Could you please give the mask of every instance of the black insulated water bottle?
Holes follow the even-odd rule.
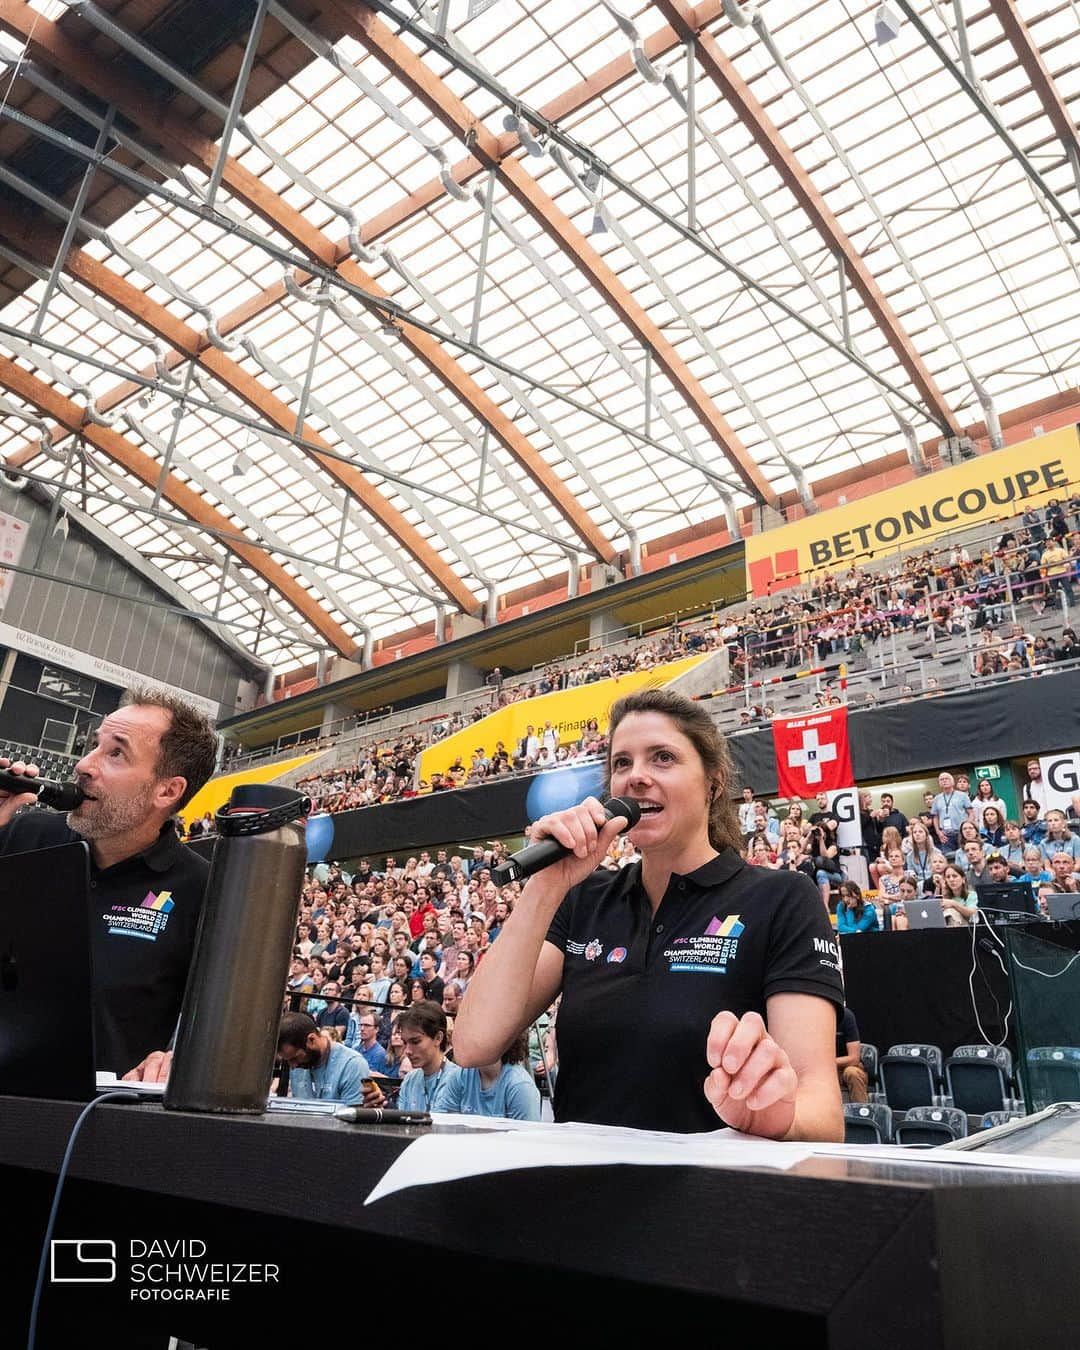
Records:
[[[186,986],[172,1066],[163,1102],[167,1109],[234,1114],[258,1114],[265,1111],[274,1062],[281,1011],[307,855],[303,817],[310,811],[311,801],[294,790],[266,785],[246,785],[235,788],[227,806],[216,812],[217,838],[193,958]]]

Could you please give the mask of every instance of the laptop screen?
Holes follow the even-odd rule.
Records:
[[[85,842],[74,842],[58,847],[0,856],[0,1094],[83,1101],[94,1096],[95,1066],[93,1030],[92,969],[88,907],[89,849]]]

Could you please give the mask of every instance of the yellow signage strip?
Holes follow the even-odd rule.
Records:
[[[748,594],[761,598],[801,584],[816,572],[846,567],[927,543],[935,537],[978,524],[1012,517],[1057,498],[1067,498],[1080,480],[1080,430],[1075,424],[861,499],[745,539]]]
[[[697,665],[713,653],[705,653],[652,668],[513,703],[438,742],[423,753],[420,762],[420,779],[429,782],[433,773],[445,773],[458,759],[467,770],[474,751],[481,746],[489,757],[501,741],[512,759],[517,746],[531,725],[539,735],[548,721],[559,731],[560,743],[569,744],[578,740],[590,719],[595,718],[601,732],[606,731],[611,705],[624,695],[642,688],[666,685]]]

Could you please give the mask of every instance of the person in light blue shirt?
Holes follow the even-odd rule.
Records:
[[[378,1074],[387,1074],[386,1050],[377,1039],[377,1035],[381,1019],[378,1011],[367,1005],[355,1008],[350,1018],[348,1032],[345,1043],[348,1048],[356,1050],[367,1062],[370,1072]]]
[[[386,968],[386,961],[381,953],[373,952],[370,959],[369,977],[367,982],[371,990],[371,997],[375,1002],[382,1003],[386,1001],[391,979]]]
[[[856,882],[846,881],[840,886],[840,901],[837,911],[837,930],[841,933],[879,931],[880,925],[878,916],[875,906],[865,901],[861,888]]]
[[[445,1111],[453,1108],[448,1105],[454,1094],[454,1085],[462,1070],[446,1058],[448,1036],[446,1015],[438,1004],[427,1000],[421,1000],[409,1006],[398,1017],[396,1030],[400,1033],[404,1049],[413,1067],[403,1080],[397,1106],[404,1111],[420,1112]]]
[[[302,1100],[324,1100],[356,1105],[364,1102],[363,1080],[371,1075],[368,1063],[362,1055],[318,1030],[309,1014],[289,1012],[283,1015],[279,1029],[278,1056],[290,1069],[290,1088],[293,1097]]]
[[[1080,857],[1080,838],[1070,832],[1065,813],[1057,809],[1051,809],[1045,815],[1046,833],[1039,845],[1044,858],[1049,862],[1056,853],[1063,852],[1072,858],[1074,870]]]
[[[541,1102],[539,1090],[523,1062],[527,1052],[527,1034],[523,1033],[500,1059],[490,1064],[461,1070],[453,1082],[444,1109],[464,1114],[522,1120],[541,1120]]]
[[[958,846],[958,836],[961,824],[966,820],[973,820],[974,813],[971,800],[966,793],[957,790],[955,780],[949,772],[939,774],[939,793],[934,797],[931,808],[939,836],[948,851],[955,851]]]

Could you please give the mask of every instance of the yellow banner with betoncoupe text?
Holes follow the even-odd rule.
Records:
[[[861,565],[979,523],[1011,518],[1034,506],[1045,506],[1055,499],[1066,500],[1080,487],[1080,427],[1071,425],[867,497],[745,539],[748,594],[762,598],[802,583],[815,573]]]

